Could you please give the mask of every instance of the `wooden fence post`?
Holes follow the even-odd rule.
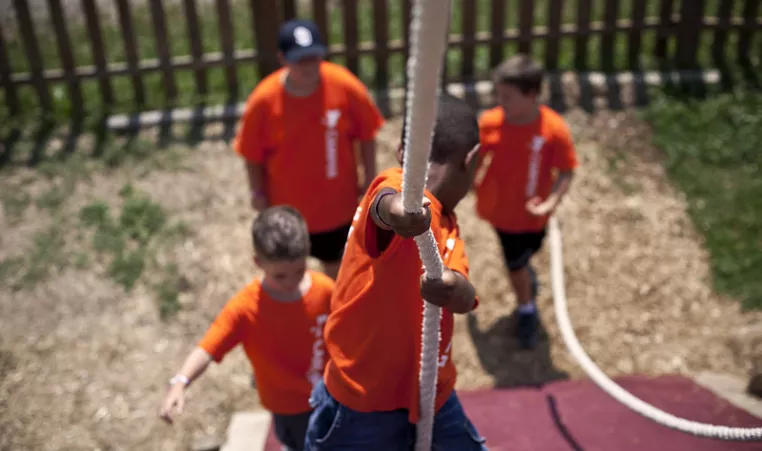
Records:
[[[676,62],[679,69],[693,69],[697,67],[697,54],[702,26],[704,3],[705,0],[683,0],[680,9],[680,20],[677,31],[677,43]]]
[[[251,0],[254,30],[257,44],[257,56],[259,75],[260,79],[262,79],[279,68],[279,64],[276,55],[278,51],[277,42],[277,36],[281,22],[272,19],[271,12],[278,10],[277,0]]]

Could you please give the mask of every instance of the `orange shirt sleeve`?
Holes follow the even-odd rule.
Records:
[[[566,124],[560,124],[557,128],[554,138],[554,150],[552,163],[553,167],[563,172],[569,171],[575,169],[578,165],[577,157],[570,130]]]
[[[266,154],[267,138],[266,140],[267,126],[266,122],[268,106],[266,100],[260,91],[255,89],[248,100],[240,122],[239,129],[233,143],[234,150],[241,156],[247,160],[257,164],[261,164],[265,161]]]
[[[377,131],[384,125],[384,118],[364,84],[358,79],[351,74],[347,74],[345,82],[347,95],[349,100],[351,124],[350,135],[355,139],[362,141],[369,141],[375,138]]]
[[[219,363],[224,357],[229,352],[238,344],[242,341],[242,327],[243,313],[241,307],[241,303],[237,300],[244,295],[242,291],[229,301],[215,319],[197,345],[203,349],[212,356],[213,360]]]

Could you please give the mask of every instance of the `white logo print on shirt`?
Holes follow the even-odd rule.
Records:
[[[533,136],[531,144],[531,152],[529,164],[529,171],[526,189],[526,196],[529,198],[534,197],[536,192],[539,174],[539,167],[541,159],[541,152],[546,142],[544,137],[540,136]]]
[[[326,178],[331,179],[336,178],[338,174],[337,151],[338,153],[338,133],[337,126],[341,115],[341,111],[337,109],[332,109],[327,111],[324,120],[324,124],[326,127],[325,136],[326,158]]]

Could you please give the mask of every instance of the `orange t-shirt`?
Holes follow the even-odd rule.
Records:
[[[534,217],[524,207],[531,197],[538,196],[544,200],[551,192],[556,176],[554,171],[568,171],[576,168],[578,163],[570,131],[563,118],[544,104],[537,119],[529,124],[518,126],[506,123],[502,108],[498,106],[484,112],[479,120],[481,140],[480,170],[484,175],[481,181],[475,184],[476,192],[476,209],[480,216],[502,232],[533,232],[543,230],[549,217]]]
[[[251,162],[263,165],[265,169],[265,190],[271,205],[289,204],[299,210],[306,220],[310,233],[325,232],[349,224],[357,206],[357,171],[354,141],[371,141],[385,120],[370,96],[367,89],[349,70],[330,62],[322,62],[320,69],[322,81],[314,93],[303,98],[287,94],[282,79],[285,69],[280,69],[262,80],[249,96],[238,133],[233,143],[235,151]]]
[[[218,364],[238,343],[242,344],[246,355],[253,368],[261,404],[271,412],[279,414],[294,414],[310,411],[308,400],[314,383],[320,380],[325,366],[325,352],[323,344],[323,329],[330,306],[330,299],[334,289],[334,283],[329,277],[317,272],[309,271],[313,283],[301,300],[288,302],[277,301],[268,295],[256,279],[229,300],[200,341],[199,346],[209,353]]]
[[[394,168],[381,172],[371,184],[359,207],[349,235],[331,303],[331,310],[325,328],[326,347],[329,357],[324,378],[329,393],[347,407],[361,412],[409,409],[410,422],[417,423],[419,415],[418,377],[420,365],[423,301],[420,295],[420,280],[423,270],[415,240],[395,236],[382,255],[377,255],[376,240],[378,229],[368,212],[376,195],[387,187],[402,191],[402,169]],[[431,228],[437,241],[445,266],[468,277],[468,262],[463,241],[459,235],[456,216],[452,213],[443,213],[441,204],[430,192],[426,191],[432,213]],[[456,369],[451,360],[451,342],[453,330],[453,314],[446,309],[442,309],[438,378],[435,406],[438,410],[451,394],[456,378]]]

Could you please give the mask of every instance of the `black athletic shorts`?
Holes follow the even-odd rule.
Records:
[[[302,413],[289,415],[273,414],[273,422],[276,436],[281,443],[289,451],[302,451],[304,448],[305,437],[311,412]]]
[[[510,271],[519,270],[527,266],[532,256],[541,249],[546,234],[545,230],[537,232],[514,233],[510,232],[504,232],[496,229],[501,245],[506,265]]]
[[[310,234],[311,252],[311,256],[323,262],[337,262],[341,260],[351,224],[347,224],[336,229],[324,232],[314,234]]]

